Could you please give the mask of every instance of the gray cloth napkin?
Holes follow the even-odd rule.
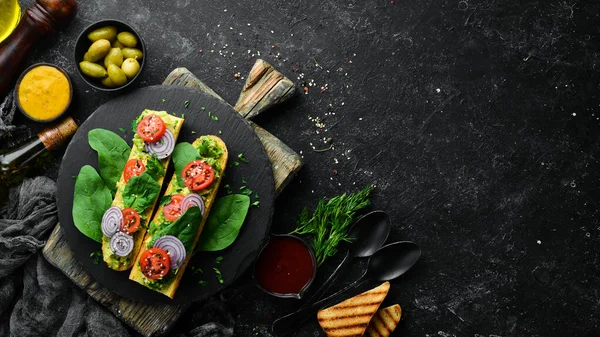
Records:
[[[75,286],[67,277],[49,264],[39,252],[43,247],[48,235],[57,223],[56,194],[56,183],[45,176],[25,180],[21,185],[10,189],[7,204],[0,208],[0,336],[13,336],[17,337],[38,336],[130,336],[129,332],[117,318]],[[192,319],[184,324],[186,333],[181,333],[176,336],[197,337],[233,337],[233,320],[224,303],[215,298],[192,307]]]

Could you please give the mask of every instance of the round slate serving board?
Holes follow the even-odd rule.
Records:
[[[203,299],[219,291],[230,284],[250,266],[267,238],[271,223],[275,196],[273,176],[267,155],[259,139],[244,119],[226,104],[211,96],[194,90],[177,86],[153,86],[140,89],[115,99],[98,108],[80,127],[67,148],[60,168],[58,180],[58,216],[65,236],[77,259],[96,280],[110,290],[124,297],[149,303],[181,304]],[[202,135],[212,134],[221,137],[228,147],[229,158],[224,178],[220,186],[219,197],[225,194],[224,185],[228,184],[235,193],[239,193],[240,187],[245,186],[253,191],[251,201],[260,200],[260,207],[251,206],[238,238],[230,247],[218,252],[202,252],[195,255],[189,263],[174,300],[128,279],[129,271],[119,272],[109,269],[102,260],[96,265],[90,254],[100,251],[101,245],[80,233],[73,223],[72,210],[75,179],[81,167],[88,164],[98,169],[97,153],[89,146],[87,136],[89,131],[95,128],[108,129],[122,136],[131,145],[132,134],[131,123],[144,109],[163,110],[180,116],[184,114],[185,120],[177,142],[192,142]],[[174,173],[171,162],[163,188],[163,192]],[[219,283],[214,268],[221,272],[224,283]],[[244,163],[237,158],[241,152],[250,163]],[[191,266],[201,268],[203,272],[192,272]],[[222,257],[222,262],[217,262],[217,257]],[[185,107],[186,100],[190,104]]]

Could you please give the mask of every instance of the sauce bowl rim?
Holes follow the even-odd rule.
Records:
[[[269,240],[260,250],[254,262],[253,273],[253,278],[256,282],[256,286],[264,292],[273,296],[280,298],[290,298],[301,299],[304,293],[306,292],[316,279],[317,269],[318,268],[314,252],[312,248],[305,240],[298,236],[291,234],[279,234],[271,233]],[[269,244],[274,237],[285,237],[292,238],[302,243],[307,249],[311,258],[313,269],[312,274],[308,282],[302,287],[298,293],[279,293],[270,291],[264,288],[260,283],[256,275],[257,273],[257,263],[265,249]]]
[[[16,84],[15,89],[14,98],[16,102],[17,107],[22,114],[29,119],[33,121],[38,122],[46,123],[54,121],[63,116],[70,106],[72,102],[74,89],[73,90],[73,85],[69,75],[63,68],[57,65],[49,63],[42,62],[33,64],[24,70],[19,77]],[[69,85],[69,99],[66,106],[58,115],[53,118],[49,119],[37,119],[30,115],[25,111],[21,105],[19,98],[19,89],[22,81],[25,75],[35,68],[40,66],[47,66],[52,67],[56,69],[62,73],[66,78]]]

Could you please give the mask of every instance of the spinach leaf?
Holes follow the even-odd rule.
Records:
[[[164,176],[164,168],[160,160],[153,156],[148,161],[147,159],[146,167],[146,171],[154,180],[158,180],[158,178]]]
[[[202,216],[199,207],[191,207],[180,217],[172,223],[156,231],[152,235],[152,239],[149,243],[148,247],[153,246],[154,242],[159,238],[166,235],[172,235],[178,237],[185,247],[188,254],[191,252],[195,237],[201,222]]]
[[[172,156],[175,172],[179,186],[185,186],[181,175],[183,168],[190,162],[197,159],[200,159],[200,156],[198,152],[192,144],[185,142],[181,142],[175,146]]]
[[[147,172],[143,172],[140,176],[133,176],[125,187],[123,193],[123,197],[124,207],[126,208],[130,207],[134,209],[139,213],[141,213],[149,207],[153,205],[155,199],[158,195],[160,191],[160,186]]]
[[[131,150],[127,143],[117,134],[108,130],[97,128],[88,132],[88,141],[90,145],[98,154],[98,166],[100,175],[106,185],[114,195],[116,191],[116,184],[119,180],[129,156]]]
[[[92,166],[86,165],[81,168],[75,184],[72,214],[75,226],[86,236],[98,242],[102,241],[101,221],[105,211],[111,206],[112,200],[112,196],[110,191],[106,186],[103,180]]]
[[[231,245],[236,239],[243,224],[249,208],[250,200],[248,196],[240,194],[232,194],[217,199],[211,209],[196,247],[195,252],[202,251],[216,251],[224,249]]]

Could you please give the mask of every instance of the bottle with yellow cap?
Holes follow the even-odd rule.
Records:
[[[23,178],[31,168],[36,166],[44,154],[57,148],[63,144],[74,134],[78,127],[74,120],[71,117],[67,117],[57,125],[46,129],[42,131],[35,136],[21,144],[4,151],[0,151],[0,186],[8,186],[16,183],[23,179]]]

